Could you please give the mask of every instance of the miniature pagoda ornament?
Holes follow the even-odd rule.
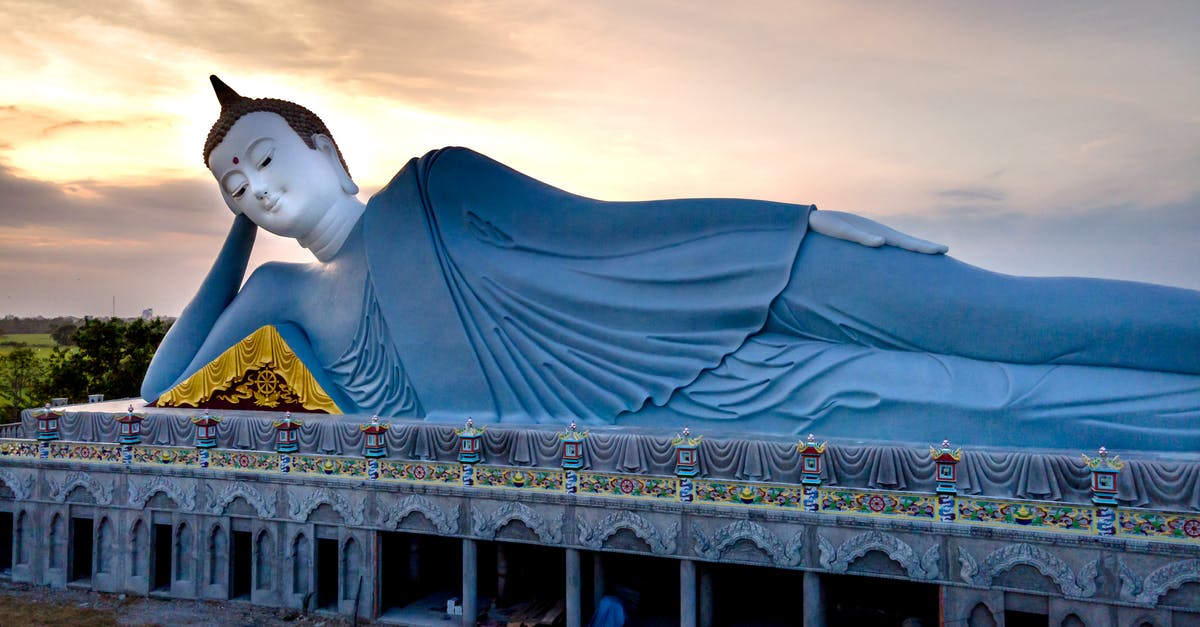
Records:
[[[672,443],[675,448],[676,466],[676,474],[679,479],[679,493],[681,502],[691,502],[693,498],[693,485],[692,478],[699,474],[699,461],[698,448],[703,436],[692,437],[690,430],[686,425],[682,432],[672,439]]]
[[[939,518],[942,522],[953,522],[956,518],[955,506],[956,484],[957,480],[956,467],[962,456],[961,448],[951,451],[949,439],[944,439],[939,447],[930,446],[931,457],[936,466],[937,493]]]
[[[39,457],[46,460],[49,456],[49,442],[60,439],[60,420],[65,413],[52,409],[51,403],[46,403],[44,407],[33,412],[37,421],[37,439],[39,443]]]
[[[1109,451],[1102,445],[1098,451],[1098,456],[1094,458],[1088,457],[1085,453],[1082,457],[1091,474],[1092,502],[1097,505],[1096,526],[1098,535],[1115,536],[1116,526],[1116,510],[1118,503],[1116,498],[1118,493],[1117,482],[1117,476],[1125,463],[1116,455],[1109,457]]]
[[[801,482],[803,486],[803,499],[805,511],[814,512],[818,511],[819,488],[821,481],[822,459],[827,443],[816,444],[815,435],[810,433],[805,441],[798,444],[797,449],[801,457]]]
[[[580,432],[574,420],[571,420],[567,432],[558,434],[561,441],[561,465],[565,472],[564,481],[566,492],[570,494],[576,494],[578,487],[578,470],[584,467],[583,452],[583,442],[589,432]]]
[[[474,464],[482,462],[482,437],[486,427],[476,427],[472,419],[468,418],[464,428],[455,431],[459,438],[459,461],[462,466],[462,481],[464,486],[472,486],[474,482]]]
[[[302,422],[293,419],[289,410],[282,420],[272,422],[276,432],[276,450],[279,454],[280,471],[284,473],[290,473],[291,453],[297,452],[299,448],[298,437],[298,430],[302,426]]]
[[[193,417],[192,421],[196,428],[195,446],[199,451],[199,463],[201,468],[208,468],[210,459],[210,449],[217,447],[217,425],[221,422],[221,418],[212,416],[206,411],[199,417]]]
[[[359,426],[364,435],[364,445],[363,454],[367,461],[368,476],[372,480],[377,480],[379,476],[379,459],[387,457],[387,451],[385,441],[385,434],[390,428],[390,423],[381,424],[377,414],[372,416],[369,424]]]
[[[132,446],[140,444],[142,435],[141,424],[144,419],[144,414],[134,412],[132,404],[130,404],[126,413],[113,415],[118,425],[118,441],[122,446],[122,462],[127,465],[132,462]]]

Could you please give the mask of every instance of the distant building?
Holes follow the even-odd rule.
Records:
[[[141,319],[146,320],[150,320],[154,318],[154,313],[152,308],[147,308],[142,311],[141,315]]]

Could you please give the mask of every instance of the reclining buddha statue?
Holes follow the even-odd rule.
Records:
[[[946,438],[1002,446],[1115,446],[1120,439],[1154,451],[1200,449],[1200,292],[1141,283],[1094,279],[1016,277],[986,271],[948,257],[945,247],[909,236],[860,216],[777,202],[712,198],[609,203],[566,193],[465,148],[443,148],[411,160],[364,205],[333,137],[317,115],[289,101],[245,98],[212,76],[222,110],[204,145],[204,160],[236,218],[209,274],[156,353],[142,386],[143,397],[162,406],[208,406],[241,398],[241,407],[277,407],[280,399],[238,389],[257,368],[284,371],[289,402],[310,410],[453,421],[609,424],[783,433],[817,432],[828,437],[928,441]],[[257,228],[298,240],[317,260],[308,264],[266,263],[243,282]]]

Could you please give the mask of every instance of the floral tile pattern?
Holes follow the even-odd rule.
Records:
[[[678,478],[642,476],[629,476],[603,473],[581,472],[579,476],[578,494],[657,499],[661,498],[678,500]]]
[[[460,483],[462,475],[462,465],[455,463],[420,462],[407,462],[380,460],[380,479],[424,483]]]
[[[550,470],[534,468],[523,468],[476,465],[474,480],[476,486],[483,487],[548,490],[561,492],[565,490],[565,472],[561,470]]]
[[[839,489],[820,489],[818,493],[819,511],[862,515],[902,517],[934,519],[937,505],[937,496],[894,492],[864,492]]]
[[[1200,544],[1200,513],[1190,514],[1178,514],[1162,513],[1140,510],[1126,510],[1122,509],[1117,511],[1119,519],[1118,536],[1135,537],[1144,539],[1185,541]]]
[[[693,480],[694,492],[693,501],[697,502],[738,505],[764,506],[803,509],[803,488],[799,486],[773,484],[757,484],[699,479]]]
[[[1094,533],[1095,508],[1086,506],[1077,506],[1062,504],[1034,503],[959,497],[957,501],[957,518],[959,522],[973,524],[1031,527],[1071,532]]]

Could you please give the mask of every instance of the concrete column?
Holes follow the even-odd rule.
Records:
[[[407,581],[409,585],[415,585],[420,579],[420,542],[415,536],[410,540],[409,547],[408,574]]]
[[[803,601],[802,606],[804,627],[826,627],[826,612],[824,595],[819,572],[805,571],[803,578]]]
[[[713,582],[711,566],[706,564],[701,564],[699,568],[700,578],[698,600],[698,616],[700,627],[711,627],[714,625]]]
[[[605,574],[603,560],[603,554],[600,552],[593,552],[593,607],[599,607],[600,601],[605,594]]]
[[[463,587],[462,596],[462,602],[463,614],[461,624],[465,627],[475,627],[478,612],[477,595],[477,544],[475,540],[464,538],[463,542],[462,555],[462,583]]]
[[[567,548],[565,558],[566,623],[568,627],[582,627],[580,555],[578,550],[573,548]]]
[[[507,592],[507,584],[508,564],[506,551],[502,542],[496,543],[496,595],[498,603],[507,603],[509,600]]]
[[[697,623],[696,600],[696,565],[694,561],[688,560],[680,560],[680,627],[696,627]]]

